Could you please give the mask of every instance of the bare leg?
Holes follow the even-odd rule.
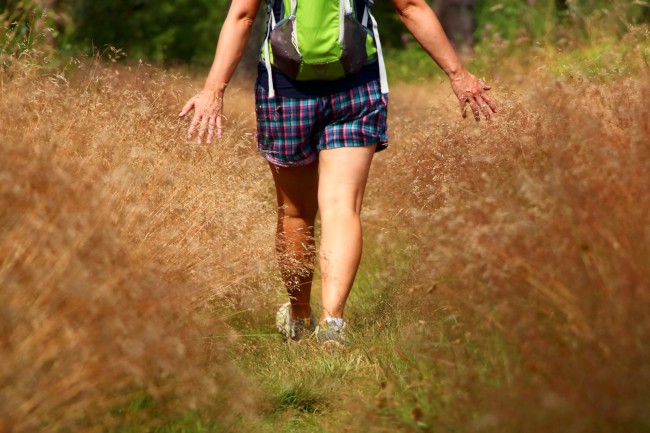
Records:
[[[308,318],[311,312],[310,298],[315,256],[314,235],[314,223],[318,208],[317,192],[318,188],[318,163],[305,166],[286,168],[270,165],[276,187],[278,207],[278,219],[276,241],[276,246],[281,274],[289,295],[292,307],[291,319]]]
[[[320,263],[322,275],[322,320],[328,317],[342,318],[345,303],[350,292],[360,261],[362,249],[362,234],[360,218],[363,197],[370,167],[376,146],[332,149],[321,151],[319,157],[320,170],[318,196],[322,228],[320,254]]]

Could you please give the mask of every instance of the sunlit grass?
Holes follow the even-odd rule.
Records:
[[[548,432],[560,424],[566,432],[645,431],[648,427],[648,281],[650,258],[648,183],[650,168],[649,81],[642,59],[647,46],[629,44],[609,60],[609,44],[531,59],[527,67],[510,58],[493,92],[501,110],[491,122],[462,121],[443,76],[405,85],[395,80],[390,109],[391,148],[375,157],[364,208],[365,254],[346,312],[354,344],[340,351],[325,351],[313,341],[287,345],[274,330],[274,313],[284,298],[273,252],[275,208],[270,172],[256,152],[250,83],[232,85],[226,100],[226,138],[213,146],[199,146],[183,138],[187,124],[175,119],[179,108],[199,82],[141,65],[114,65],[98,60],[70,63],[65,73],[53,72],[36,50],[3,58],[0,100],[0,374],[0,430],[167,432],[258,431],[451,431]],[[564,73],[589,68],[603,80],[584,80],[589,74]],[[316,275],[313,306],[317,311],[320,288]]]

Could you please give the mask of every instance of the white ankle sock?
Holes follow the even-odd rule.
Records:
[[[326,321],[328,326],[332,325],[336,326],[340,328],[342,327],[344,323],[344,319],[342,318],[333,318],[329,317],[324,320]]]

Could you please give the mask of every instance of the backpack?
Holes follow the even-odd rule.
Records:
[[[359,20],[350,0],[267,0],[267,31],[263,46],[262,55],[268,74],[270,98],[275,96],[272,80],[272,68],[276,68],[292,80],[304,81],[313,80],[333,80],[352,76],[359,72],[368,59],[376,55],[379,64],[381,88],[382,93],[388,93],[385,67],[380,44],[376,21],[371,13],[372,0],[364,0],[363,17]],[[275,12],[275,2],[280,2],[281,20],[276,23]],[[368,29],[368,19],[372,24],[372,31]]]

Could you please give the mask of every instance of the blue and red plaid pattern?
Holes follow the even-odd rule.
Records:
[[[256,108],[258,143],[258,148],[262,156],[275,165],[286,167],[306,165],[316,160],[320,150],[348,147],[359,147],[377,144],[377,151],[385,149],[387,145],[387,95],[381,94],[379,82],[375,80],[346,91],[323,97],[299,99],[277,96],[273,99],[268,98],[268,92],[261,86],[256,86]]]

